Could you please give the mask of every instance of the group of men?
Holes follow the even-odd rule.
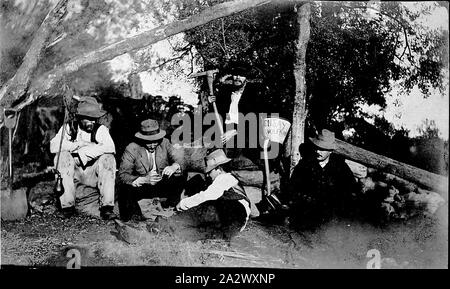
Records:
[[[76,194],[77,188],[81,185],[99,188],[100,217],[107,221],[119,218],[113,210],[117,199],[120,218],[125,221],[131,220],[138,221],[146,220],[138,203],[141,199],[159,197],[166,200],[161,203],[163,208],[171,207],[180,212],[193,210],[203,206],[213,206],[216,210],[220,226],[226,231],[237,232],[244,230],[250,215],[250,201],[238,178],[228,171],[226,164],[231,161],[222,149],[214,149],[205,158],[205,170],[206,180],[199,175],[187,181],[183,161],[178,159],[170,142],[156,120],[149,119],[143,120],[132,141],[125,149],[117,172],[114,142],[107,127],[99,124],[97,120],[106,114],[94,97],[84,97],[78,105],[75,131],[68,124],[64,124],[50,143],[50,152],[56,154],[55,163],[59,154],[58,170],[61,174],[64,192],[58,199],[61,217],[68,218],[75,214]],[[292,223],[302,223],[306,220],[324,220],[324,215],[330,215],[334,208],[342,208],[341,204],[350,200],[356,191],[356,183],[350,170],[343,160],[333,153],[335,144],[333,133],[324,129],[317,138],[310,138],[313,148],[308,156],[304,156],[293,172],[290,182],[289,195],[293,196],[290,201]]]

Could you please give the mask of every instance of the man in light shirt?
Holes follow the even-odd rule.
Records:
[[[222,166],[232,160],[227,158],[223,150],[218,149],[206,156],[206,167],[205,172],[212,182],[206,189],[201,190],[200,186],[195,186],[202,191],[195,193],[193,189],[186,190],[188,195],[179,202],[175,208],[179,211],[186,211],[196,207],[212,205],[216,210],[220,228],[227,239],[244,229],[247,223],[250,213],[250,202],[243,188],[237,178],[230,173],[226,172]]]
[[[145,219],[139,206],[138,201],[145,198],[163,197],[168,199],[162,203],[163,207],[175,206],[178,202],[184,185],[184,179],[182,172],[181,162],[177,162],[173,146],[165,136],[166,132],[160,129],[159,124],[156,120],[148,119],[141,122],[140,130],[135,135],[135,140],[128,145],[124,151],[119,169],[119,176],[120,190],[118,199],[120,215],[122,220],[127,221],[131,219],[137,221],[143,221]]]
[[[114,205],[116,162],[114,157],[115,151],[115,145],[109,133],[109,128],[96,122],[99,118],[106,114],[106,111],[102,110],[96,99],[92,97],[85,97],[79,103],[77,109],[77,122],[75,125],[75,130],[70,130],[69,124],[65,124],[64,135],[62,136],[63,130],[62,126],[50,143],[50,149],[51,153],[60,154],[60,158],[57,170],[61,173],[64,190],[64,194],[59,197],[59,204],[63,218],[70,218],[75,212],[76,189],[85,186],[95,187],[99,189],[100,216],[105,220],[110,220],[118,217],[113,213]],[[55,160],[55,164],[58,156],[56,154]]]

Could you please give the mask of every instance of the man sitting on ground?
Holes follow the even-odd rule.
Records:
[[[312,152],[305,155],[295,168],[290,179],[289,189],[289,193],[293,198],[291,205],[291,222],[295,227],[306,229],[313,229],[320,224],[327,221],[334,215],[347,216],[354,202],[358,187],[352,172],[342,157],[332,152],[336,149],[334,132],[324,129],[316,138],[309,138],[312,146]]]
[[[156,120],[148,119],[141,122],[140,131],[135,134],[135,140],[128,145],[123,154],[119,170],[120,191],[118,200],[121,219],[125,221],[132,219],[136,221],[143,221],[145,219],[139,206],[138,201],[145,198],[164,197],[168,199],[161,204],[164,207],[174,206],[179,202],[184,183],[184,179],[181,175],[182,168],[180,164],[176,162],[172,145],[167,138],[164,138],[166,132],[160,129],[159,124]]]
[[[177,211],[185,211],[187,210],[194,211],[193,208],[198,208],[204,206],[213,206],[217,214],[219,224],[217,224],[223,233],[225,238],[228,239],[245,228],[250,214],[250,202],[242,186],[236,177],[224,170],[223,165],[231,161],[231,159],[227,158],[223,150],[217,149],[205,157],[206,165],[205,171],[212,183],[205,189],[201,191],[202,187],[197,185],[191,187],[189,184],[196,183],[195,177],[189,181],[185,192],[188,196],[182,199],[176,207]],[[197,210],[193,215],[201,214],[202,210]],[[203,216],[196,216],[201,220]],[[196,177],[202,178],[198,174]],[[197,192],[194,191],[197,187]]]
[[[77,113],[77,122],[75,131],[71,131],[69,124],[64,124],[65,128],[60,148],[61,137],[63,129],[62,126],[50,143],[50,153],[61,154],[57,170],[61,173],[64,190],[64,194],[59,197],[59,204],[63,218],[70,218],[75,212],[76,187],[80,189],[84,185],[91,187],[98,187],[100,194],[100,216],[105,220],[110,220],[118,217],[113,212],[114,204],[116,162],[114,157],[115,151],[115,146],[107,127],[96,122],[101,117],[106,114],[106,111],[100,109],[100,106],[95,98],[91,97],[86,97],[78,104]],[[58,156],[55,156],[55,164],[56,162]]]

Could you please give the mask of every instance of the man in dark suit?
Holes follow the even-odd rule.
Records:
[[[291,224],[300,229],[314,229],[325,222],[329,221],[333,216],[344,217],[348,217],[354,209],[355,202],[359,187],[350,169],[343,158],[334,153],[336,146],[334,133],[324,128],[317,137],[309,138],[311,147],[310,152],[305,154],[294,170],[291,177],[289,187],[289,193],[292,198],[291,203]]]
[[[184,182],[181,165],[176,160],[172,146],[168,139],[164,138],[166,132],[160,129],[159,124],[156,120],[148,119],[141,123],[140,131],[135,134],[135,140],[128,145],[123,154],[118,175],[120,187],[119,198],[119,207],[121,218],[125,221],[130,219],[137,220],[145,220],[139,206],[138,201],[143,198],[164,197],[168,199],[162,203],[163,207],[175,206],[179,201]]]

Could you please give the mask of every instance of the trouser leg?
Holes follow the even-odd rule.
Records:
[[[203,175],[198,174],[186,181],[184,188],[184,194],[187,198],[188,197],[192,196],[207,188],[207,186],[206,182],[202,176]]]
[[[217,211],[220,223],[221,228],[225,238],[229,239],[239,232],[243,227],[246,223],[247,219],[247,213],[243,205],[239,201],[235,200],[224,200],[222,199],[215,202],[215,206]]]
[[[130,185],[123,184],[119,186],[119,191],[118,202],[121,219],[128,220],[134,215],[142,216],[142,212],[138,203],[139,200],[157,197],[162,197],[167,198],[167,204],[174,206],[179,202],[182,190],[185,184],[185,180],[184,177],[172,176],[171,178],[163,180],[153,186],[149,185],[144,185],[140,187],[134,187]]]
[[[115,157],[111,154],[105,154],[100,156],[97,162],[97,177],[98,175],[97,187],[99,188],[100,196],[100,206],[114,206],[114,200],[115,186],[116,164]]]
[[[171,176],[170,178],[161,180],[160,182],[151,188],[154,195],[160,197],[167,198],[166,204],[170,206],[175,206],[180,200],[181,194],[184,187],[186,183],[184,176]]]
[[[118,197],[118,201],[120,217],[122,220],[126,221],[130,220],[132,216],[136,215],[137,216],[142,216],[142,212],[138,203],[139,200],[145,197],[150,197],[150,185],[145,185],[141,187],[134,187],[130,185],[122,184],[119,187]]]
[[[70,153],[66,151],[61,151],[60,156],[59,163],[57,168],[61,175],[64,189],[64,194],[58,198],[62,208],[72,207],[75,206],[75,187],[74,182],[75,166],[75,161],[73,157]],[[57,156],[55,156],[55,165],[56,167]]]

